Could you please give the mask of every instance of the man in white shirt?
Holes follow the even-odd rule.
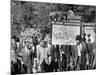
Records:
[[[49,70],[48,71],[49,58],[49,53],[50,55],[49,50],[47,46],[46,41],[41,41],[39,45],[37,45],[37,57],[38,67],[40,68],[41,72],[48,72]]]

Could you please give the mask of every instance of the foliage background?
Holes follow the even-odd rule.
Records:
[[[25,29],[26,28],[31,28],[35,27],[39,29],[40,28],[42,33],[44,34],[46,33],[50,33],[51,31],[51,26],[49,22],[49,18],[50,18],[49,16],[50,12],[57,12],[61,11],[64,12],[68,12],[68,10],[73,10],[76,16],[77,15],[82,16],[82,21],[85,22],[96,22],[96,6],[76,5],[71,4],[67,4],[51,3],[35,2],[30,2],[26,1],[28,2],[23,1],[11,0],[11,36],[14,35],[19,35],[21,31]]]

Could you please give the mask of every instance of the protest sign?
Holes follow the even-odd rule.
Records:
[[[75,45],[76,43],[75,39],[76,35],[80,35],[80,26],[73,26],[59,25],[53,25],[52,28],[52,44],[66,45]]]

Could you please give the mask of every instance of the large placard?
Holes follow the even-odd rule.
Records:
[[[76,40],[75,39],[76,35],[80,35],[80,26],[81,25],[77,26],[72,25],[74,26],[66,25],[60,25],[56,24],[58,25],[54,24],[56,25],[52,25],[52,44],[66,45],[75,45],[76,44]]]
[[[95,34],[94,27],[85,27],[85,31],[86,35],[90,34],[91,36],[91,41],[92,43],[95,42],[96,39],[95,38],[96,35]],[[86,38],[88,39],[87,35]],[[88,41],[88,40],[87,39],[87,41]]]

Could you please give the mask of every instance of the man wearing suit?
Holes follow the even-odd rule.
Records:
[[[49,67],[48,69],[49,65],[48,67],[49,61],[50,52],[48,48],[45,40],[43,40],[43,42],[42,40],[38,46],[37,44],[37,60],[39,68],[38,66],[39,69],[40,67],[41,72],[49,72]]]
[[[48,47],[50,56],[49,57],[49,72],[53,72],[55,67],[55,47],[52,43],[51,45],[51,39],[46,40],[48,41],[48,45],[47,43]]]
[[[76,37],[76,45],[73,45],[71,49],[72,49],[72,55],[74,62],[74,69],[76,69],[80,67],[81,61],[81,56],[82,46],[81,41],[81,37],[82,36],[78,35]]]
[[[69,70],[70,58],[70,45],[61,45],[61,49],[63,50],[62,57],[62,70],[66,71],[66,69]]]
[[[23,54],[22,58],[24,66],[25,72],[27,73],[31,73],[32,72],[31,67],[31,60],[30,55],[32,51],[29,49],[29,42],[27,41],[25,41],[25,45],[24,46],[21,50],[21,51],[19,52]]]

